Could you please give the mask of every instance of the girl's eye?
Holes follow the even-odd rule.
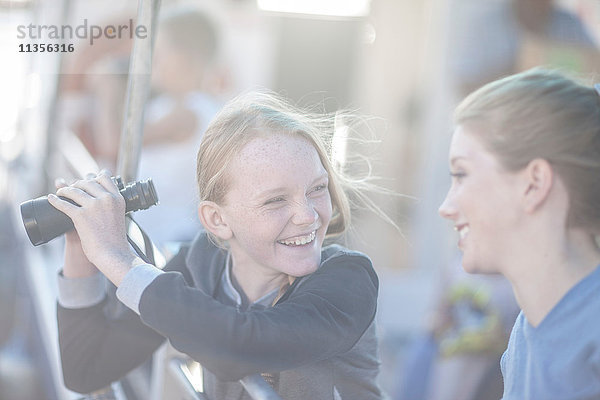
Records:
[[[265,205],[272,204],[284,201],[284,198],[280,196],[268,200],[264,203]]]
[[[311,191],[315,192],[319,192],[324,190],[327,189],[328,185],[326,184],[321,184],[317,186]]]

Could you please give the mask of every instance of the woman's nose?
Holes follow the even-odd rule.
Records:
[[[439,215],[444,218],[449,219],[453,219],[456,214],[456,210],[452,203],[449,192],[440,206],[438,210]]]

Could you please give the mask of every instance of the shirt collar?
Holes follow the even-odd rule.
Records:
[[[242,296],[236,289],[232,282],[231,275],[231,256],[232,255],[228,254],[224,273],[221,278],[223,290],[226,296],[234,302],[238,308],[242,307]],[[258,305],[264,307],[270,307],[277,296],[279,292],[279,289],[274,289],[274,290],[266,294],[248,306]]]

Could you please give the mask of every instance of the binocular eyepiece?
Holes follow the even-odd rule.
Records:
[[[66,215],[52,206],[48,201],[46,195],[38,198],[23,202],[20,207],[23,222],[28,236],[32,244],[36,246],[43,244],[65,233],[74,227],[71,219]],[[126,208],[126,213],[134,211],[146,209],[153,205],[158,204],[158,197],[153,183],[151,179],[143,181],[136,181],[125,186],[119,176],[111,178],[118,188],[125,200]],[[71,200],[61,197],[61,199],[66,200],[74,204]]]

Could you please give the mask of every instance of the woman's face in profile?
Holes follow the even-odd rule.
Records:
[[[470,273],[489,273],[502,272],[503,257],[510,254],[511,245],[514,245],[514,233],[520,222],[519,199],[516,175],[505,170],[498,161],[496,156],[487,150],[478,138],[477,132],[468,127],[458,126],[453,135],[449,153],[450,171],[452,183],[446,197],[439,210],[441,216],[454,222],[454,228],[458,233],[458,247],[463,253],[463,268]]]
[[[229,190],[222,206],[224,218],[234,235],[228,242],[232,252],[235,267],[253,268],[258,274],[302,276],[314,272],[320,264],[321,248],[332,213],[332,206],[328,186],[328,175],[313,145],[303,137],[279,134],[260,135],[251,141],[234,158],[228,169]]]

